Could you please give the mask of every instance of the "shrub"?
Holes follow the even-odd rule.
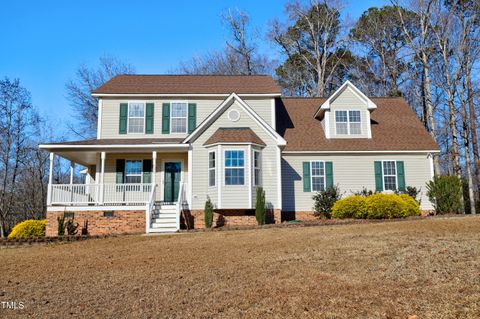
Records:
[[[69,236],[73,236],[77,234],[78,230],[79,224],[74,221],[74,218],[70,218],[65,224],[65,227]]]
[[[8,237],[11,238],[17,238],[40,237],[44,237],[46,230],[46,220],[36,220],[30,219],[32,220],[26,220],[22,222],[15,225]]]
[[[426,186],[427,190],[427,195],[432,203],[437,214],[454,213],[461,213],[463,210],[463,206],[462,181],[456,176],[440,176],[436,175],[432,180],[428,182]]]
[[[207,196],[207,200],[205,204],[204,215],[205,223],[205,227],[208,229],[212,227],[213,221],[213,209],[214,211],[213,205],[209,196]]]
[[[332,212],[332,208],[335,202],[339,200],[341,196],[338,186],[333,186],[323,191],[319,191],[312,197],[314,201],[314,206],[315,216],[325,217],[326,218],[331,218]]]
[[[354,195],[360,196],[367,197],[376,193],[378,192],[376,191],[369,190],[365,187],[363,187],[361,191],[354,192]]]
[[[265,203],[265,192],[262,187],[257,187],[256,190],[256,197],[255,214],[258,225],[264,225],[265,223],[266,214]]]
[[[421,189],[417,189],[416,187],[408,186],[402,191],[398,191],[395,193],[400,195],[403,194],[409,195],[411,197],[420,204],[421,202],[421,201],[418,197],[419,194]]]
[[[337,201],[333,206],[332,211],[332,218],[365,218],[367,214],[367,210],[366,201],[365,197],[358,195],[354,195]]]
[[[83,236],[87,236],[88,234],[88,220],[86,220],[85,219],[84,224],[81,230],[81,235]]]
[[[60,236],[64,236],[65,232],[65,217],[62,213],[62,216],[58,216],[57,219],[58,226],[57,227],[57,235]]]
[[[355,195],[342,199],[336,202],[333,207],[333,218],[355,218],[360,219],[364,218],[375,219],[382,219],[401,218],[411,216],[417,216],[421,213],[419,204],[410,196],[406,194],[400,194],[402,195],[377,193],[366,197]]]

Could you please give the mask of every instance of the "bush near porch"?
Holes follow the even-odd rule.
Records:
[[[345,198],[338,201],[333,205],[332,212],[332,217],[337,218],[355,218],[360,219],[364,218],[373,219],[382,219],[403,218],[411,216],[419,216],[421,212],[419,204],[411,196],[404,194],[399,195],[393,194],[384,194],[378,193],[365,197],[356,195]]]
[[[29,219],[31,220],[26,220],[22,222],[15,225],[8,237],[9,238],[19,238],[40,237],[44,237],[46,232],[46,220],[35,220]]]

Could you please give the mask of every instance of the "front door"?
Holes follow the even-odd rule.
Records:
[[[164,202],[168,202],[172,203],[177,201],[178,197],[180,183],[181,175],[181,162],[165,162],[164,173],[165,171],[164,182]]]

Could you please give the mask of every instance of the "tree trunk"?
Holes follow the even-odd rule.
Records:
[[[475,110],[473,96],[474,92],[473,91],[473,87],[471,77],[471,69],[467,68],[466,80],[467,88],[467,99],[469,107],[469,111],[470,131],[472,143],[474,164],[475,171],[475,175],[476,179],[475,182],[478,188],[480,182],[480,164],[479,147],[477,137],[476,113]],[[476,193],[478,199],[478,190],[477,188]]]
[[[469,198],[470,210],[471,214],[476,214],[475,199],[473,177],[471,167],[471,161],[470,148],[469,135],[468,124],[469,126],[468,120],[469,121],[466,109],[465,100],[461,98],[461,102],[462,110],[461,108],[462,124],[462,132],[464,143],[465,163],[467,179],[468,187],[468,194]],[[461,95],[463,98],[464,94]]]

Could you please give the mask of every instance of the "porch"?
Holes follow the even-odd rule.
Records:
[[[188,150],[188,145],[178,144],[168,145],[148,144],[143,147],[139,145],[106,145],[101,149],[92,146],[79,148],[65,143],[61,145],[55,144],[42,145],[41,147],[50,151],[50,169],[47,202],[47,212],[82,212],[82,216],[89,212],[96,216],[93,212],[103,212],[103,216],[122,211],[136,212],[137,216],[144,213],[145,226],[144,231],[149,232],[177,231],[180,227],[180,214],[182,209],[189,207],[189,194],[188,183],[191,154]],[[70,178],[68,183],[55,184],[53,174],[57,156],[70,161]],[[74,178],[76,164],[86,168],[82,171],[84,178],[79,184]]]

